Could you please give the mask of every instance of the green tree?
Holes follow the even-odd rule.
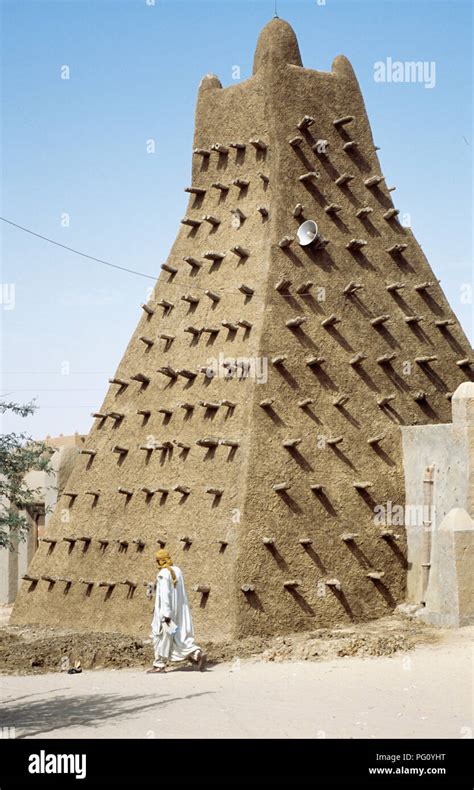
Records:
[[[0,546],[13,550],[17,540],[25,540],[30,526],[26,513],[41,497],[41,489],[29,487],[25,482],[25,474],[34,470],[51,471],[50,461],[53,450],[44,443],[35,441],[25,433],[2,433],[0,435]],[[0,415],[9,412],[25,417],[34,413],[37,408],[33,402],[25,405],[20,405],[13,402],[0,401]]]

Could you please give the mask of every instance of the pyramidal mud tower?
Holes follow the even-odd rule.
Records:
[[[14,608],[13,622],[147,634],[151,617],[150,583],[156,578],[155,551],[165,545],[185,575],[198,638],[216,641],[248,635],[280,633],[384,616],[404,597],[406,574],[404,530],[374,523],[375,506],[405,503],[400,425],[449,422],[451,392],[471,376],[469,345],[412,231],[400,224],[379,163],[359,86],[348,59],[337,56],[329,73],[303,68],[295,33],[285,21],[274,19],[260,32],[251,79],[224,89],[216,76],[205,76],[199,88],[188,209],[170,254],[128,346],[51,521],[50,531],[33,559]],[[297,229],[309,218],[317,223],[316,239],[301,246]]]

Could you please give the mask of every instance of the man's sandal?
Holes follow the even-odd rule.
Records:
[[[147,670],[146,673],[147,674],[153,674],[160,673],[164,673],[166,668],[164,667],[151,667],[153,668]]]

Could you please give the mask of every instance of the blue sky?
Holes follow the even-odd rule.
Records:
[[[97,257],[156,277],[168,253],[188,201],[183,189],[189,183],[196,89],[203,74],[215,72],[225,86],[233,83],[233,66],[239,66],[242,81],[250,76],[258,32],[274,14],[274,0],[231,1],[129,0],[62,0],[58,2],[2,0],[2,215],[39,233]],[[472,338],[472,306],[466,298],[466,284],[472,280],[471,214],[472,98],[472,3],[436,0],[397,2],[278,0],[279,15],[289,21],[297,34],[305,67],[329,71],[333,58],[342,52],[350,59],[359,78],[386,180],[396,186],[395,205],[411,218],[411,225],[466,332]],[[5,418],[4,429],[26,430],[36,437],[89,431],[90,412],[97,409],[136,324],[152,281],[93,263],[1,223],[2,240],[1,371],[0,394],[22,403],[35,398],[40,409],[30,419]],[[419,84],[374,82],[374,63],[387,60],[436,62],[436,85],[430,90]],[[15,309],[4,309],[11,284],[15,286]],[[62,66],[69,66],[70,79],[60,79]],[[149,139],[157,141],[155,153],[146,152]]]

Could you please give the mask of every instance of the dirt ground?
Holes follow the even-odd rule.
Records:
[[[443,637],[443,631],[425,625],[416,619],[399,614],[366,623],[330,628],[270,638],[249,638],[235,643],[205,644],[211,664],[249,658],[265,662],[316,661],[345,657],[390,656],[397,652],[410,650],[417,645],[437,642]],[[71,665],[79,659],[84,670],[117,669],[148,666],[152,661],[152,647],[149,641],[114,633],[76,632],[72,630],[29,626],[8,626],[8,611],[3,611],[3,625],[0,618],[0,674],[40,674],[60,671],[66,657]]]
[[[141,738],[161,740],[171,738],[286,738],[351,738],[452,739],[473,738],[472,681],[472,641],[474,626],[442,633],[436,641],[389,655],[345,657],[269,662],[250,658],[220,663],[203,672],[179,665],[165,674],[149,675],[141,668],[115,670],[111,668],[71,675],[55,671],[48,674],[0,675],[0,696],[2,700],[2,723],[12,737],[23,739],[50,738]],[[355,637],[346,637],[345,649],[352,644]],[[343,636],[332,641],[342,647]],[[408,639],[415,634],[405,629]]]

